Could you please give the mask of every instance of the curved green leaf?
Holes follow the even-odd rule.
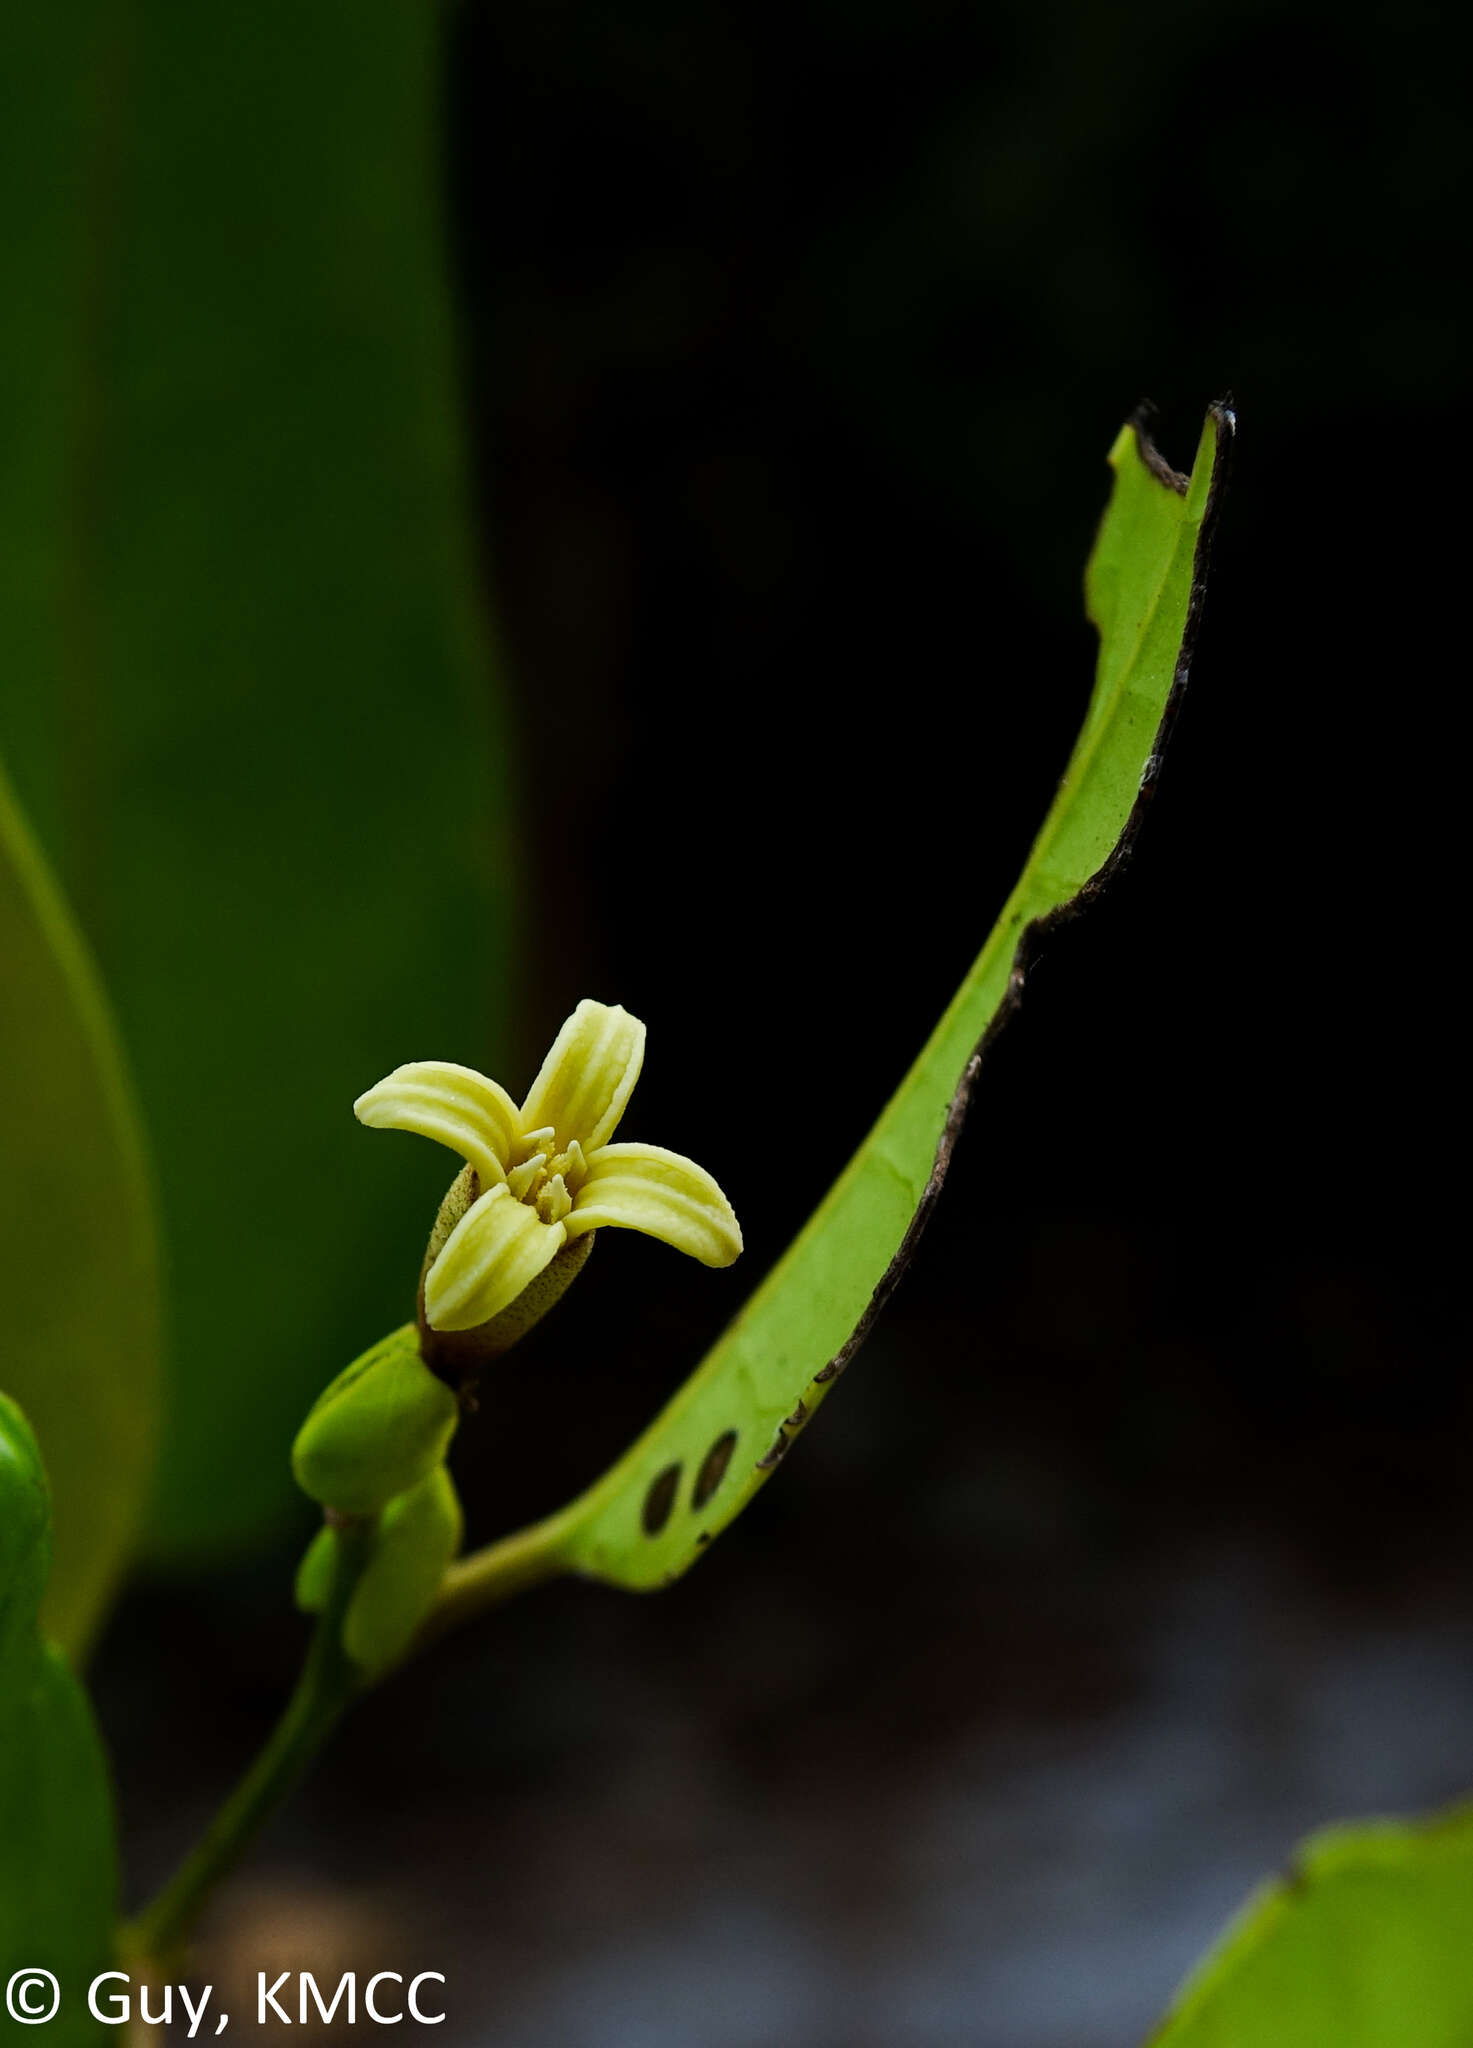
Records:
[[[299,1513],[286,1458],[295,1428],[324,1379],[412,1299],[425,1219],[439,1198],[438,1169],[362,1160],[350,1104],[403,1058],[484,1046],[489,1066],[506,1013],[511,803],[471,563],[440,193],[441,13],[391,0],[256,0],[208,35],[182,0],[21,9],[3,84],[9,176],[0,185],[0,442],[0,632],[10,653],[0,697],[0,745],[108,980],[146,1113],[170,1260],[172,1378],[157,1509],[157,1547],[192,1561]]]
[[[1087,575],[1087,606],[1101,638],[1097,675],[1081,736],[1023,874],[975,965],[898,1092],[800,1235],[668,1407],[611,1472],[555,1519],[547,1537],[565,1567],[620,1586],[643,1590],[675,1579],[755,1495],[838,1379],[893,1284],[937,1195],[983,1046],[1017,999],[1030,946],[1047,926],[1088,898],[1124,852],[1154,778],[1167,724],[1186,676],[1233,417],[1223,407],[1208,414],[1191,480],[1170,472],[1138,427],[1126,427],[1111,452],[1115,484]]]
[[[87,2011],[86,1988],[94,1976],[109,1965],[117,1883],[113,1820],[105,1763],[84,1693],[60,1654],[42,1642],[37,1610],[49,1563],[49,1507],[45,1476],[32,1432],[15,1404],[0,1395],[0,1997],[18,1971],[48,1970],[58,1983],[61,2007],[40,2037],[60,2048],[100,2040],[105,2032]]]
[[[1473,2038],[1473,1809],[1464,1808],[1426,1823],[1374,1823],[1328,1829],[1303,1844],[1288,1876],[1265,1887],[1183,1989],[1150,2048],[1465,2048]]]
[[[45,1446],[56,1503],[56,1561],[46,1599],[48,1630],[74,1654],[84,1646],[135,1538],[150,1482],[158,1428],[158,1275],[150,1196],[134,1114],[115,1038],[92,966],[0,771],[0,1271],[0,1385],[24,1403]]]

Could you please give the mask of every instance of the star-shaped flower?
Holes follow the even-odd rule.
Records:
[[[443,1061],[414,1062],[400,1067],[355,1102],[355,1113],[366,1125],[414,1131],[443,1143],[461,1155],[475,1174],[476,1194],[430,1265],[424,1281],[425,1314],[432,1330],[453,1332],[477,1328],[505,1310],[567,1245],[605,1225],[636,1228],[714,1267],[729,1265],[742,1252],[742,1234],[730,1204],[713,1178],[690,1159],[657,1146],[610,1142],[642,1068],[646,1027],[620,1007],[584,1000],[562,1027],[521,1107],[495,1082],[471,1069]]]

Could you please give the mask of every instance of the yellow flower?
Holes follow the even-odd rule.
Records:
[[[729,1265],[743,1249],[740,1229],[730,1204],[712,1177],[688,1158],[657,1146],[609,1142],[640,1074],[646,1027],[621,1008],[584,1000],[562,1027],[520,1109],[500,1085],[466,1066],[434,1061],[404,1064],[355,1102],[355,1113],[366,1125],[414,1131],[450,1146],[473,1170],[479,1192],[448,1236],[425,1277],[425,1313],[432,1329],[449,1332],[474,1329],[507,1309],[566,1245],[605,1225],[633,1228],[660,1239],[712,1267]]]

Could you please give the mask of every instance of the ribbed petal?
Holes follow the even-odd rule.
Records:
[[[566,1239],[564,1224],[544,1224],[530,1207],[514,1199],[503,1182],[476,1201],[458,1223],[425,1278],[425,1309],[431,1328],[452,1331],[471,1329],[491,1319],[512,1303],[550,1262]]]
[[[576,1194],[566,1228],[570,1238],[604,1226],[628,1227],[653,1235],[711,1267],[731,1264],[742,1251],[742,1233],[730,1204],[711,1175],[683,1155],[654,1146],[626,1143],[603,1146],[590,1158],[586,1177]]]
[[[353,1104],[356,1117],[369,1126],[408,1130],[445,1144],[472,1165],[485,1188],[500,1182],[521,1128],[517,1107],[502,1087],[474,1070],[448,1062],[430,1061],[402,1065]]]
[[[575,1139],[587,1153],[604,1144],[614,1131],[638,1077],[644,1056],[645,1026],[620,1007],[584,1000],[562,1027],[521,1109],[522,1127],[553,1126],[558,1150],[564,1150]]]

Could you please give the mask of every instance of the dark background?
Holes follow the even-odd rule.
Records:
[[[372,1698],[217,1914],[213,1968],[401,1948],[450,1974],[454,2040],[508,2048],[971,2043],[1086,2048],[1138,2038],[1228,1912],[1313,1824],[1450,1798],[1473,1782],[1461,1008],[1462,499],[1470,146],[1463,42],[1433,8],[891,5],[608,9],[460,7],[446,42],[447,182],[486,570],[519,734],[532,991],[515,1091],[578,996],[624,1001],[652,1027],[629,1133],[688,1150],[721,1177],[748,1235],[736,1272],[713,1276],[634,1238],[612,1244],[516,1359],[456,1461],[477,1539],[539,1513],[583,1484],[686,1371],[858,1142],[987,933],[1067,755],[1093,662],[1078,587],[1120,419],[1149,397],[1167,458],[1188,467],[1206,401],[1232,391],[1242,427],[1193,685],[1135,862],[1110,898],[1052,942],[985,1074],[937,1219],[880,1330],[790,1467],[688,1581],[654,1602],[563,1586],[521,1602]],[[100,1677],[141,1884],[159,1874],[267,1724],[298,1651],[275,1561],[257,1576],[138,1594],[113,1630]],[[199,1772],[192,1806],[161,1787],[185,1751]]]

